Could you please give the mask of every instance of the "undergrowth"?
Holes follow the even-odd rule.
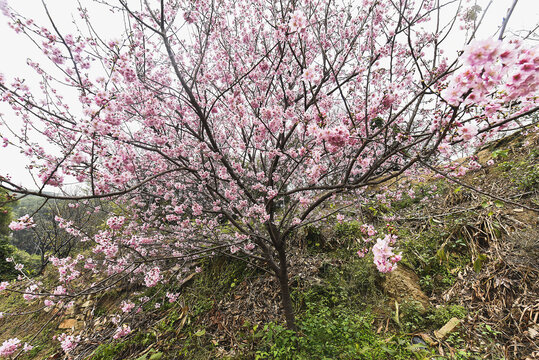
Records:
[[[262,338],[263,342],[260,350],[256,354],[255,359],[273,359],[277,360],[308,359],[373,359],[410,359],[412,355],[410,345],[406,342],[399,342],[396,338],[386,341],[374,332],[372,325],[373,319],[369,312],[355,311],[345,307],[337,307],[331,308],[326,305],[310,304],[307,309],[298,319],[298,332],[291,331],[277,324],[267,324],[263,329],[264,334]]]

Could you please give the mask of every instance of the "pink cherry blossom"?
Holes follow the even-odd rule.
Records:
[[[0,10],[4,16],[9,16],[9,10],[7,0],[0,0]]]
[[[167,291],[166,296],[168,299],[169,303],[174,303],[176,301],[180,294],[178,293],[172,293],[168,292]]]
[[[1,346],[0,347],[0,356],[5,357],[11,356],[13,354],[18,350],[21,345],[21,343],[19,339],[15,338],[10,338],[12,339],[5,340]]]
[[[306,28],[307,24],[307,19],[301,10],[296,10],[291,16],[289,24],[290,30],[291,32],[300,31]]]
[[[313,83],[317,82],[320,78],[320,75],[317,70],[315,65],[313,64],[305,70],[302,76],[304,81],[308,83]]]
[[[130,301],[122,301],[121,306],[121,308],[122,312],[127,313],[129,313],[135,306],[135,304]]]
[[[395,269],[397,262],[401,260],[401,254],[393,254],[393,249],[390,245],[394,240],[391,235],[387,235],[382,239],[378,238],[376,243],[373,247],[372,250],[374,257],[374,263],[377,267],[379,271],[385,273],[390,272]]]
[[[12,221],[9,225],[9,227],[12,231],[16,231],[21,230],[28,228],[35,227],[36,225],[31,217],[27,214],[20,218],[16,221]]]
[[[68,335],[65,333],[61,333],[57,338],[58,342],[59,340],[62,348],[66,354],[70,352],[77,346],[81,339],[80,335]]]
[[[489,38],[482,40],[474,40],[466,47],[465,52],[464,59],[467,64],[473,66],[480,66],[495,61],[497,57],[500,53],[500,49],[502,44],[501,41],[495,40],[491,38]]]
[[[476,136],[478,132],[478,128],[476,124],[474,123],[468,123],[458,129],[460,134],[461,134],[461,138],[465,141],[468,141],[472,139]]]
[[[117,328],[117,329],[114,335],[113,336],[114,339],[118,339],[124,337],[132,332],[132,331],[129,325],[124,324],[123,326]]]
[[[152,287],[156,285],[162,279],[162,275],[160,274],[160,270],[158,267],[154,267],[148,271],[144,279],[145,283],[147,287]]]
[[[125,217],[121,216],[117,217],[112,217],[107,220],[107,224],[111,229],[116,230],[120,229],[123,225],[125,221]]]

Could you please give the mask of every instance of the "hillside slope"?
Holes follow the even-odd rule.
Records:
[[[333,218],[297,233],[290,249],[294,307],[298,316],[299,333],[293,333],[283,327],[277,284],[271,275],[241,259],[216,258],[200,263],[201,270],[170,284],[149,289],[126,283],[118,283],[107,293],[77,299],[71,309],[42,309],[37,301],[28,305],[17,293],[0,293],[0,312],[10,314],[21,310],[32,315],[0,318],[0,342],[15,336],[34,345],[34,349],[18,358],[25,359],[309,359],[531,359],[539,357],[539,214],[531,209],[539,208],[539,132],[528,135],[515,135],[488,145],[472,159],[463,159],[453,167],[470,166],[470,160],[482,166],[457,179],[459,184],[429,174],[419,183],[407,183],[406,179],[371,190],[373,200],[360,209],[351,210],[341,222]],[[370,257],[360,258],[356,253],[361,247],[363,224],[372,224],[379,234],[389,231],[399,236],[398,245],[403,259],[394,273],[379,274]],[[63,333],[80,336],[79,346],[67,355],[51,337]],[[120,309],[128,302],[142,306],[146,311],[124,315]],[[116,341],[113,336],[121,324],[129,324],[132,333]],[[47,270],[40,281],[51,282],[55,276]],[[472,191],[468,186],[493,194],[494,198]],[[458,324],[446,335],[444,325]]]

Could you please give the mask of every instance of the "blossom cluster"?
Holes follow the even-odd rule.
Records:
[[[294,32],[296,31],[300,31],[306,28],[308,24],[308,23],[307,19],[302,11],[298,10],[296,10],[291,16],[291,18],[289,24],[290,31]]]
[[[112,229],[115,230],[121,229],[125,221],[125,217],[121,216],[117,216],[119,217],[110,217],[107,221],[107,226]]]
[[[5,340],[0,347],[0,357],[8,357],[14,354],[21,346],[21,341],[17,338],[10,338],[12,339]],[[33,349],[33,346],[27,343],[25,343],[22,350],[25,352],[27,352]]]
[[[465,64],[462,70],[451,79],[448,86],[440,95],[451,105],[456,106],[462,102],[469,104],[482,105],[486,107],[486,113],[491,115],[500,110],[505,102],[520,98],[524,98],[535,93],[539,86],[539,53],[536,48],[524,48],[520,42],[516,41],[504,42],[492,39],[476,40],[466,47],[463,56]]]
[[[393,271],[395,269],[396,265],[402,258],[401,254],[395,254],[393,246],[397,240],[397,235],[391,234],[395,230],[388,224],[387,230],[391,233],[387,234],[382,238],[377,238],[376,241],[372,247],[373,261],[379,271],[385,273]],[[369,249],[366,245],[373,243],[371,236],[372,237],[379,233],[371,224],[363,224],[360,228],[363,235],[363,246],[357,253],[358,256],[362,258],[368,253]]]
[[[76,267],[78,263],[84,259],[84,255],[80,254],[74,259],[68,257],[60,259],[55,257],[50,258],[51,263],[58,269],[59,276],[59,280],[64,283],[65,282],[69,282],[79,277],[80,276],[80,272]]]
[[[15,353],[21,345],[21,343],[19,339],[15,338],[11,338],[3,342],[3,343],[0,347],[0,356],[5,357],[9,356]]]
[[[145,276],[144,280],[147,287],[152,287],[156,285],[162,278],[159,267],[154,267],[148,271]]]
[[[13,221],[9,224],[9,228],[13,231],[23,230],[24,229],[29,228],[37,226],[36,225],[31,217],[27,214],[18,219],[17,221]]]
[[[57,338],[58,341],[60,341],[61,347],[64,351],[64,352],[68,353],[74,349],[78,344],[79,343],[81,338],[80,335],[68,335],[65,333],[61,333]]]
[[[132,331],[129,325],[125,324],[122,326],[118,327],[114,335],[113,336],[114,339],[118,339],[124,337],[132,332]]]
[[[384,238],[378,238],[376,243],[373,247],[372,250],[374,257],[374,263],[377,267],[380,272],[385,273],[390,272],[395,269],[397,262],[401,260],[402,258],[401,254],[394,254],[392,245],[396,242],[396,236],[387,234]]]
[[[127,313],[129,313],[135,306],[135,304],[130,301],[122,301],[121,306],[121,308],[122,312]]]

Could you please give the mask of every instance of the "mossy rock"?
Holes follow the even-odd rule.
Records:
[[[401,303],[405,301],[415,301],[422,305],[424,311],[426,311],[431,305],[427,296],[421,289],[419,283],[419,279],[413,270],[401,264],[399,264],[395,270],[385,275],[381,283],[381,286],[384,292],[394,301]]]

